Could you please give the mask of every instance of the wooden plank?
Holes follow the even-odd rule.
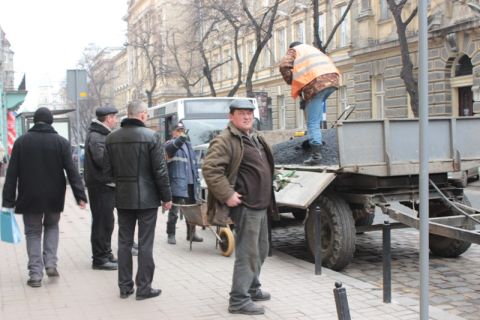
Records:
[[[336,177],[335,173],[321,172],[295,171],[294,176],[289,178],[290,182],[281,190],[275,193],[276,200],[278,205],[306,209]],[[286,170],[279,170],[280,174]]]

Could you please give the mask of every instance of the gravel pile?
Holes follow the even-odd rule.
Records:
[[[279,143],[272,146],[274,155],[275,164],[303,164],[303,161],[310,157],[310,148],[307,137],[302,137],[294,138],[288,141]],[[322,130],[322,137],[324,145],[321,149],[322,159],[322,165],[338,165],[338,147],[336,135],[336,128]]]

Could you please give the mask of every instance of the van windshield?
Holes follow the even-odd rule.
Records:
[[[188,131],[188,135],[193,146],[194,146],[210,142],[218,133],[227,127],[229,120],[225,118],[226,119],[204,119],[201,121],[195,120],[191,120],[183,119],[182,121]]]

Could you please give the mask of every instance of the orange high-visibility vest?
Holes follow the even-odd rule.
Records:
[[[330,73],[335,73],[339,74],[338,70],[335,66],[331,58],[326,55],[319,50],[312,46],[304,44],[295,46],[293,49],[296,51],[296,55],[293,66],[292,75],[291,94],[294,99],[298,97],[303,87],[319,76]]]

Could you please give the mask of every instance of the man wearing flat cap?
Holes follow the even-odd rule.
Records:
[[[254,118],[253,113],[255,106],[247,99],[236,99],[230,104],[229,125],[223,131],[212,140],[202,166],[202,172],[208,187],[208,209],[210,221],[225,225],[227,216],[231,218],[235,226],[235,259],[228,311],[235,314],[259,315],[265,312],[264,308],[253,302],[270,300],[270,294],[262,290],[259,278],[261,267],[269,251],[268,234],[268,215],[277,213],[272,187],[274,164],[272,151],[266,141],[253,127]]]
[[[198,172],[198,166],[195,153],[186,133],[185,127],[182,122],[178,122],[174,127],[172,131],[172,139],[168,140],[164,145],[165,149],[169,177],[173,203],[180,204],[194,204],[200,201],[200,182]],[[168,237],[167,242],[170,244],[176,244],[176,225],[178,218],[179,207],[174,205],[169,211],[167,225],[167,233]],[[195,227],[187,223],[187,241],[202,242],[204,239],[197,235]]]
[[[66,186],[65,172],[77,203],[83,209],[87,200],[82,181],[77,168],[73,162],[70,143],[56,132],[52,126],[53,116],[48,108],[42,107],[36,111],[33,118],[34,124],[30,130],[15,141],[6,175],[3,191],[3,201],[2,206],[9,209],[14,208],[16,213],[22,214],[25,228],[25,234],[28,258],[29,279],[26,284],[33,288],[41,287],[44,267],[48,277],[58,277],[57,263],[58,259],[57,254],[59,239],[59,227],[60,213],[64,210]],[[42,246],[42,233],[43,235],[43,249]]]
[[[92,268],[98,270],[118,270],[117,261],[112,253],[111,244],[111,238],[114,227],[114,212],[115,192],[111,181],[107,181],[103,174],[103,166],[106,136],[117,126],[117,116],[118,110],[112,106],[103,106],[96,109],[96,118],[91,122],[85,142],[85,180],[88,191],[92,215],[91,234],[92,259]]]

